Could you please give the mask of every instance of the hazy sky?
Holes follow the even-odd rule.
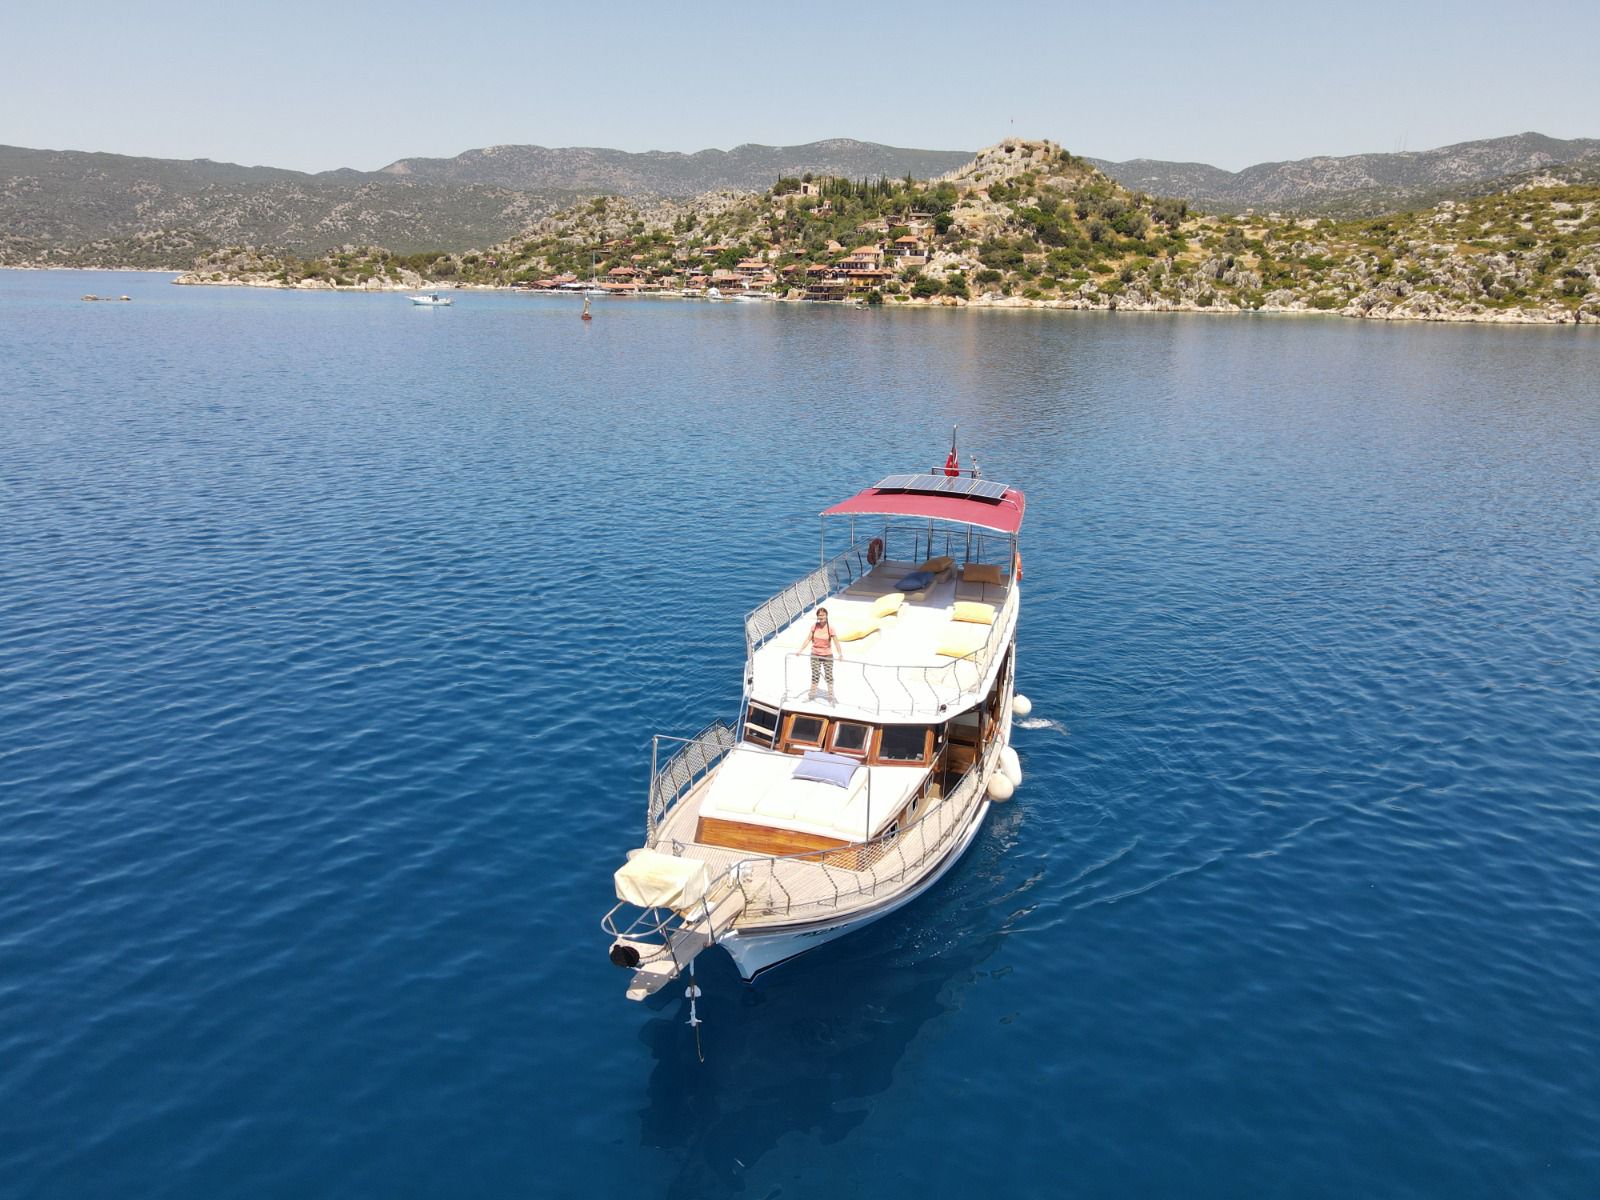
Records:
[[[841,136],[926,148],[975,149],[1011,134],[1052,138],[1089,156],[1207,161],[1231,169],[1270,159],[1408,149],[1531,130],[1561,137],[1600,137],[1600,0],[1521,3],[1207,3],[1158,0],[1022,4],[991,0],[884,5],[807,0],[797,3],[516,3],[509,0],[283,0],[270,4],[117,0],[14,1],[0,10],[6,84],[0,94],[0,144],[185,158],[199,157],[310,170],[378,167],[402,156],[443,156],[502,142],[690,151],[753,142],[788,144]]]

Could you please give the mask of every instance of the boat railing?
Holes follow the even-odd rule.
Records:
[[[902,665],[870,663],[846,658],[832,660],[835,694],[848,693],[849,708],[878,716],[934,716],[958,708],[963,700],[980,691],[989,667],[1007,640],[996,622],[983,645],[969,654],[938,665]],[[783,661],[783,689],[777,703],[805,702],[812,695],[811,678],[812,659],[809,653],[787,654]]]
[[[792,916],[814,909],[834,908],[851,899],[866,900],[922,874],[925,868],[945,852],[952,837],[965,827],[974,805],[981,801],[986,773],[994,767],[1001,748],[998,742],[956,782],[949,795],[936,800],[921,816],[904,827],[857,844],[784,856],[747,857],[729,867],[711,887],[715,893],[726,880],[741,889],[747,913]],[[797,901],[783,878],[787,867],[815,869],[827,883],[826,890]],[[814,878],[805,891],[816,892]]]
[[[748,656],[753,656],[758,649],[807,610],[866,575],[872,569],[868,560],[869,538],[834,556],[820,566],[789,585],[747,615],[745,625]]]
[[[935,526],[888,523],[870,537],[858,540],[777,593],[748,614],[744,623],[749,656],[805,612],[860,580],[872,571],[874,542],[878,543],[878,561],[921,562],[944,555],[964,564],[986,562],[1009,568],[1016,548],[1015,538],[967,526]]]
[[[667,814],[699,780],[708,775],[717,762],[738,743],[736,734],[728,724],[719,720],[713,722],[694,737],[686,739],[657,734],[652,740],[652,763],[647,814],[647,844],[654,844],[658,827]],[[660,758],[664,743],[677,746],[663,762]]]
[[[997,740],[956,782],[947,795],[932,801],[921,815],[903,826],[863,842],[783,856],[752,855],[735,860],[713,878],[707,894],[721,895],[730,887],[741,890],[745,912],[789,916],[837,906],[852,899],[865,900],[921,874],[926,866],[944,853],[952,836],[965,827],[974,805],[981,801],[986,775],[995,768],[1001,746]],[[678,742],[679,748],[652,777],[649,844],[676,855],[685,852],[682,843],[661,844],[655,835],[666,814],[734,746],[732,729],[717,721],[694,739],[656,738],[656,742]],[[793,888],[796,867],[814,873],[803,888]],[[623,935],[638,936],[638,929],[620,930]],[[826,887],[816,887],[819,876]]]
[[[981,645],[965,655],[939,664],[870,663],[843,657],[833,662],[836,691],[850,685],[851,707],[872,715],[910,717],[942,714],[981,688],[989,667],[1008,642],[1012,593],[1008,589],[1001,604],[1002,613]],[[747,673],[753,672],[754,654],[777,634],[869,572],[870,540],[857,543],[775,595],[746,618]],[[965,563],[1000,559],[1008,566],[1014,545],[1011,539],[969,531],[889,526],[879,535],[886,543],[885,556],[903,555],[899,561],[922,561],[944,553]],[[781,696],[764,698],[784,704],[811,696],[811,657],[798,652],[783,656]]]

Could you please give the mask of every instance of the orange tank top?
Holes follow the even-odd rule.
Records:
[[[832,635],[831,624],[825,623],[821,626],[813,626],[811,635],[812,649],[814,655],[827,655],[830,651],[830,643]]]

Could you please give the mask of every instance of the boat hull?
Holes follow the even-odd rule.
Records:
[[[949,853],[913,887],[881,905],[846,915],[768,929],[734,930],[722,936],[718,943],[729,953],[742,977],[748,982],[764,972],[885,917],[915,900],[940,880],[964,854],[981,827],[990,805],[986,799],[975,806],[966,826],[952,842]]]

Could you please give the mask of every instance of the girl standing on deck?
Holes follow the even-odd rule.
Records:
[[[828,703],[835,703],[834,680],[834,656],[842,657],[842,649],[828,619],[826,608],[818,608],[816,616],[816,621],[809,637],[809,647],[811,654],[811,684],[810,699],[816,699],[819,676],[825,675],[828,691]],[[804,654],[807,647],[803,645],[795,654]]]

